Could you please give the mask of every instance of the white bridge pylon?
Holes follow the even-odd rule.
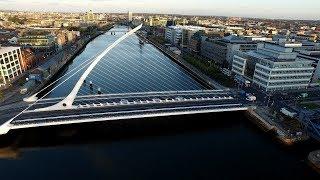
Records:
[[[70,109],[74,108],[73,103],[75,99],[77,94],[84,82],[87,77],[94,68],[107,53],[115,47],[121,42],[128,37],[133,34],[140,29],[141,29],[142,25],[143,24],[141,24],[124,35],[118,39],[113,43],[99,55],[96,58],[90,65],[82,75],[78,81],[69,95],[60,102],[52,106],[50,106],[45,108],[37,109],[40,111],[50,111],[57,110]]]

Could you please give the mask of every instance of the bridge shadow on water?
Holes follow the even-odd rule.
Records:
[[[290,147],[282,145],[275,137],[273,132],[264,132],[253,123],[249,121],[243,112],[224,112],[220,113],[200,114],[190,115],[186,115],[166,117],[161,117],[138,119],[119,120],[115,121],[99,122],[78,124],[64,125],[48,127],[42,127],[25,129],[13,130],[6,135],[0,137],[0,148],[22,149],[27,148],[41,148],[70,146],[77,145],[106,144],[118,141],[125,141],[146,139],[156,137],[181,135],[185,134],[188,135],[211,132],[217,132],[217,134],[231,132],[239,130],[248,129],[253,132],[261,135],[265,140],[278,145],[285,149],[290,149]],[[312,141],[307,142],[311,144],[317,143]],[[240,138],[241,132],[235,139]]]
[[[260,179],[281,178],[300,179],[304,177],[308,179],[316,179],[319,175],[309,167],[305,161],[308,153],[318,147],[318,143],[311,141],[291,147],[283,145],[275,139],[272,133],[263,132],[245,116],[243,112],[227,112],[223,113],[216,113],[140,119],[115,121],[39,128],[10,131],[8,135],[0,137],[0,158],[5,159],[15,159],[11,163],[30,160],[37,162],[42,162],[41,157],[53,163],[57,161],[64,163],[72,163],[72,167],[61,164],[60,168],[49,165],[43,165],[47,168],[57,169],[58,173],[47,179],[55,179],[71,175],[78,179],[90,179],[93,172],[100,172],[94,175],[95,179],[215,179],[233,179],[241,177]],[[70,168],[68,174],[61,174],[63,168]],[[89,154],[93,162],[88,163],[87,159]],[[47,178],[46,170],[42,174]],[[79,159],[70,158],[74,156]],[[3,161],[0,159],[0,166]],[[60,160],[52,160],[56,158]]]
[[[40,147],[49,147],[69,145],[84,144],[106,143],[111,142],[125,140],[147,138],[162,136],[172,136],[180,134],[199,133],[204,133],[208,131],[222,131],[225,129],[230,129],[242,126],[245,119],[243,112],[225,112],[221,113],[201,114],[165,117],[161,117],[138,119],[133,119],[112,121],[76,124],[47,127],[42,127],[17,130],[12,130],[6,135],[0,137],[0,147],[12,146],[16,148]],[[249,123],[245,123],[246,126],[255,126]],[[261,131],[253,127],[253,130]]]

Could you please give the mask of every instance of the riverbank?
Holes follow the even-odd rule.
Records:
[[[248,110],[246,113],[247,116],[249,116],[249,120],[258,125],[263,131],[268,132],[273,132],[278,140],[282,143],[286,145],[292,145],[296,143],[304,141],[309,139],[309,137],[307,136],[302,136],[296,137],[298,136],[293,136],[278,124],[270,117],[269,113],[265,112],[265,110],[260,107],[257,107],[259,108]]]

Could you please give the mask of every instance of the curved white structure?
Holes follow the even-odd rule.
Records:
[[[107,53],[115,47],[121,42],[128,37],[133,34],[140,29],[141,29],[142,25],[143,24],[141,24],[121,37],[113,43],[98,56],[96,58],[92,63],[86,70],[82,75],[73,89],[69,95],[64,99],[60,102],[52,106],[41,109],[45,111],[56,110],[70,109],[73,107],[73,103],[75,99],[77,94],[84,82],[84,81],[90,73],[94,68]]]

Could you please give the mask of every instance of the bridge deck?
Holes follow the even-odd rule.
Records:
[[[97,119],[102,118],[107,119],[127,116],[133,116],[149,114],[178,113],[189,111],[203,111],[221,109],[219,110],[234,108],[244,108],[248,103],[245,99],[241,98],[235,93],[228,91],[209,91],[189,92],[184,92],[140,93],[105,95],[88,96],[78,97],[75,102],[73,109],[52,111],[39,111],[38,108],[46,107],[61,101],[59,98],[43,100],[39,101],[33,108],[13,120],[11,124],[15,126],[44,124],[44,123],[80,121],[87,119]]]
[[[139,93],[87,96],[77,97],[72,108],[59,110],[52,110],[40,109],[62,101],[58,98],[40,100],[36,105],[10,121],[0,128],[0,133],[5,133],[11,129],[15,129],[35,127],[90,122],[140,118],[149,117],[169,116],[176,115],[231,111],[246,110],[253,104],[237,93],[230,91],[205,91],[189,92],[184,92]]]
[[[87,122],[103,121],[112,120],[127,119],[148,117],[167,116],[172,115],[187,114],[191,114],[211,112],[221,112],[226,111],[247,110],[247,105],[239,103],[235,100],[230,100],[223,102],[226,104],[222,104],[217,101],[215,102],[209,101],[195,102],[189,102],[158,104],[130,105],[120,105],[112,107],[81,108],[73,110],[56,111],[48,113],[49,112],[31,112],[25,113],[22,117],[11,122],[11,125],[13,125],[12,129],[53,125],[78,123]]]
[[[104,103],[102,104],[111,103],[120,103],[121,100],[126,100],[130,102],[137,102],[144,101],[142,102],[150,101],[154,101],[155,99],[159,99],[163,101],[170,99],[182,98],[187,99],[192,99],[196,100],[197,98],[200,99],[204,97],[206,98],[209,97],[216,100],[219,100],[219,98],[230,97],[236,98],[236,93],[232,93],[229,91],[185,91],[183,92],[161,92],[139,93],[116,94],[90,95],[92,96],[79,96],[75,99],[74,104],[75,106],[91,104],[97,104]],[[29,110],[33,110],[50,106],[60,102],[63,98],[54,98],[50,99],[45,99],[41,100],[36,104]]]

